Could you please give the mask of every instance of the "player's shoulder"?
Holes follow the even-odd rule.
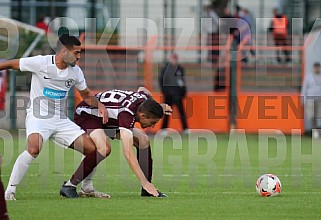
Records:
[[[37,55],[35,56],[34,56],[23,58],[20,59],[26,59],[26,60],[30,59],[34,60],[38,60],[43,63],[50,63],[50,60],[55,56],[51,55]]]
[[[72,67],[72,66],[67,67],[71,69],[69,70],[71,70],[78,74],[83,74],[82,70],[81,69],[78,65],[76,65]]]
[[[76,65],[72,67],[70,65],[70,67],[78,71],[82,69],[77,65]]]
[[[135,92],[139,94],[139,98],[140,98],[147,100],[150,96],[151,98],[151,94],[147,91],[137,91],[139,92]]]
[[[50,66],[53,61],[52,61],[54,56],[52,55],[37,55],[35,56],[28,57],[22,58],[20,58],[20,67],[23,66],[23,67],[26,66],[32,67],[34,71],[38,70],[42,68],[47,68],[47,66]],[[30,67],[29,70],[30,72]]]
[[[119,127],[121,127],[129,129],[133,128],[135,123],[135,113],[130,110],[131,109],[125,108],[120,111],[117,116],[118,122]]]

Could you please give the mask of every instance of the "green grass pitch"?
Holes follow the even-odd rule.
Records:
[[[112,154],[99,165],[94,181],[96,189],[109,193],[113,197],[107,200],[94,198],[66,199],[59,196],[59,189],[64,180],[68,180],[81,159],[81,154],[55,146],[53,142],[48,142],[44,147],[39,157],[32,163],[28,172],[18,189],[16,197],[18,201],[11,201],[7,202],[10,219],[199,219],[256,219],[260,218],[279,219],[320,219],[321,215],[320,203],[321,191],[321,140],[312,141],[310,137],[275,135],[247,135],[243,133],[227,135],[207,132],[193,134],[189,136],[171,135],[171,138],[151,136],[154,161],[154,173],[153,182],[159,190],[167,194],[169,198],[141,198],[139,183],[131,171],[122,155],[122,151],[118,141],[112,141]],[[4,139],[0,138],[0,154],[3,155],[2,180],[6,187],[12,167],[19,153],[23,151],[25,144],[24,138],[16,135],[12,139],[8,136]],[[279,177],[282,183],[282,191],[279,196],[268,198],[260,197],[255,190],[255,184],[258,177],[265,173],[274,173]]]

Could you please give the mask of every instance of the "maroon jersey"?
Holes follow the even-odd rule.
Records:
[[[108,112],[108,120],[107,124],[102,124],[102,118],[98,116],[98,109],[90,106],[85,102],[83,101],[79,103],[75,110],[74,119],[77,124],[85,130],[90,129],[107,128],[116,127],[130,129],[134,127],[135,119],[135,115],[140,104],[148,99],[148,95],[142,91],[140,92],[117,90],[111,90],[109,91],[103,92],[96,94],[96,98],[103,104],[104,104]]]

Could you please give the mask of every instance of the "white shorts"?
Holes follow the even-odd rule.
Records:
[[[68,118],[62,119],[58,117],[54,117],[49,119],[41,119],[37,118],[30,114],[27,114],[26,119],[26,133],[27,137],[33,133],[39,133],[42,137],[45,143],[49,138],[60,145],[65,146],[63,147],[68,148],[74,141],[77,138],[85,132],[77,125]]]

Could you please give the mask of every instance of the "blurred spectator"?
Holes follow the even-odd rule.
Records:
[[[5,102],[6,90],[7,87],[6,82],[6,72],[4,71],[0,71],[0,111],[5,109],[5,105],[6,101]]]
[[[225,7],[223,11],[223,15],[220,17],[219,26],[219,31],[220,39],[222,40],[223,44],[225,44],[230,36],[231,35],[232,35],[235,29],[236,25],[236,19],[234,19],[234,17],[231,13],[231,11],[229,7]],[[225,90],[226,87],[225,82],[226,65],[225,67],[226,52],[225,49],[220,51],[220,56],[218,62],[218,64],[216,68],[216,72],[214,76],[214,84],[213,82],[214,87],[214,91],[220,91]]]
[[[3,71],[0,71],[0,93],[1,93],[4,82],[4,76]]]
[[[304,106],[304,109],[306,120],[311,123],[311,128],[314,129],[312,134],[314,138],[318,138],[320,135],[317,129],[317,120],[321,118],[321,80],[320,67],[320,63],[316,62],[313,67],[313,73],[307,73],[305,76],[301,92],[302,102]]]
[[[248,46],[252,44],[252,30],[254,27],[253,19],[252,18],[247,8],[239,8],[238,14],[239,18],[237,21],[237,25],[238,29],[235,33],[235,38],[238,44],[244,40],[244,39],[248,38],[246,44],[244,45]],[[242,57],[243,57],[242,61],[243,63],[247,63],[248,61],[248,54],[246,54],[246,51],[242,51]],[[250,50],[251,54],[253,55],[255,54],[253,50],[251,48]]]
[[[162,70],[159,79],[159,85],[162,93],[164,97],[164,102],[172,107],[174,104],[178,108],[183,129],[184,133],[188,133],[188,128],[185,111],[183,105],[183,100],[186,95],[186,88],[184,75],[185,73],[184,69],[179,63],[177,54],[173,53],[170,58],[170,60],[165,66]],[[163,125],[162,123],[163,134],[166,134],[167,132],[165,129],[168,127],[169,117],[168,115],[164,115]]]
[[[214,46],[218,46],[219,44],[219,17],[212,6],[210,5],[206,5],[208,6],[205,6],[206,15],[209,19],[210,17],[212,21],[205,23],[205,30],[207,34],[207,45]],[[209,50],[208,59],[208,61],[215,62],[215,64],[218,60],[219,56],[219,50],[217,49],[211,49],[213,50]]]
[[[234,22],[235,24],[235,20],[230,18],[234,18],[234,17],[231,13],[230,9],[227,6],[225,9],[224,7],[224,12],[222,17],[221,18],[223,19],[220,19],[220,24],[219,22],[220,27],[219,32],[220,30],[220,35],[228,35],[233,34],[233,32],[235,28],[231,28],[231,27],[235,27]]]
[[[240,5],[236,4],[235,8],[235,12],[234,17],[236,18],[240,18],[241,17],[240,14],[241,9],[242,9]]]
[[[36,26],[37,27],[44,30],[46,33],[47,34],[51,32],[48,25],[49,25],[50,19],[49,17],[42,16],[41,15],[37,21]]]
[[[287,17],[283,14],[280,13],[276,7],[273,11],[274,16],[272,20],[271,27],[271,28],[273,35],[274,41],[276,46],[281,46],[284,53],[286,57],[286,62],[290,62],[291,61],[290,54],[290,50],[286,50],[284,47],[288,45],[288,21]],[[280,64],[281,61],[281,58],[278,50],[277,53],[277,60]]]
[[[45,35],[42,38],[40,42],[39,41],[36,47],[32,52],[32,56],[40,55],[46,53],[46,54],[55,53],[55,52],[51,46],[50,46],[49,42],[53,40],[57,36],[55,35],[54,35],[52,30],[49,26],[51,19],[50,17],[42,16],[40,16],[37,21],[36,26],[37,27],[44,30],[45,31]],[[62,29],[61,27],[59,30]]]

